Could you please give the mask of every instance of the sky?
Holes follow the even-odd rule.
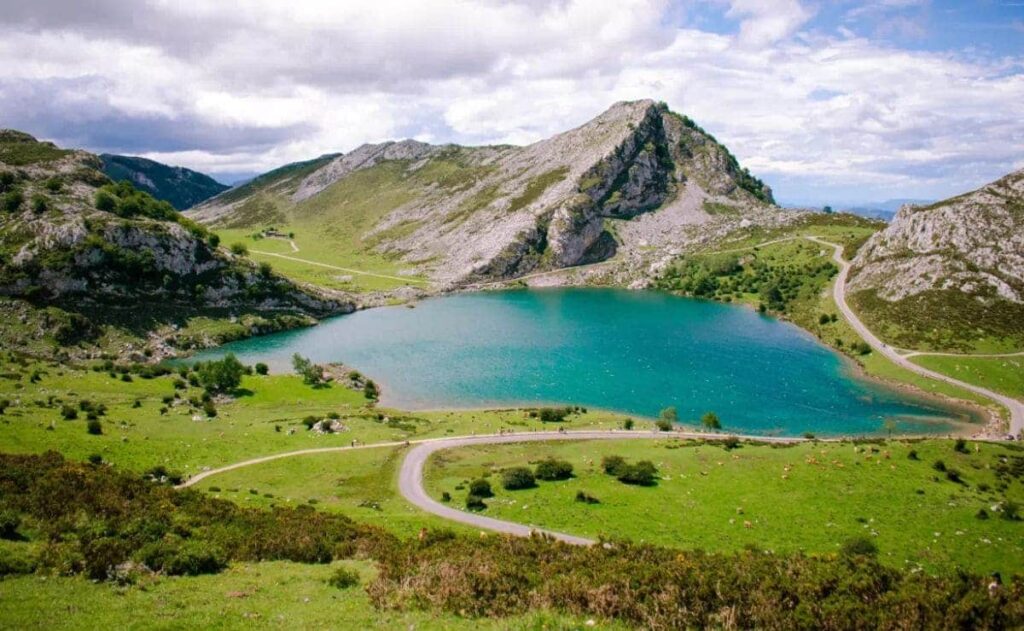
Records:
[[[743,164],[773,187],[780,202],[803,205],[851,205],[896,198],[938,199],[969,190],[1024,166],[1024,0],[517,0],[372,0],[0,0],[0,126],[20,129],[64,146],[146,157],[203,171],[225,182],[330,152],[348,151],[364,143],[410,137],[429,142],[528,144],[585,122],[617,101],[651,97],[694,119],[731,149]]]

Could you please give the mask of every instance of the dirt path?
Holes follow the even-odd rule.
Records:
[[[961,381],[947,375],[933,371],[913,363],[905,356],[883,342],[868,329],[846,302],[846,282],[851,265],[842,257],[843,246],[816,237],[810,236],[806,239],[834,248],[833,259],[841,268],[833,286],[833,297],[837,306],[855,331],[875,350],[896,364],[920,375],[945,382],[979,394],[1007,408],[1010,413],[1009,430],[1012,435],[1020,435],[1024,430],[1024,403],[1018,400],[995,392],[986,388]]]
[[[425,280],[374,273],[351,268],[342,267],[281,254],[252,249],[252,253],[268,256],[272,256],[284,259],[307,264],[341,271],[354,274],[394,280],[406,283],[430,284],[430,282]],[[292,247],[298,252],[297,248],[292,241]]]

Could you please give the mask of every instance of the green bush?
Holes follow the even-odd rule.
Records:
[[[529,468],[520,466],[506,469],[502,472],[502,486],[507,490],[518,490],[530,488],[536,486],[534,474]]]
[[[573,468],[572,464],[566,461],[553,458],[548,458],[537,464],[535,468],[535,477],[541,480],[550,481],[565,480],[571,478],[573,474]]]
[[[256,374],[261,375],[267,375],[269,371],[269,368],[267,364],[261,362],[255,363],[255,370]]]
[[[302,377],[304,384],[309,385],[317,386],[323,383],[323,368],[295,352],[292,358],[293,370]]]
[[[600,502],[597,498],[582,490],[578,490],[575,496],[575,501],[588,504],[599,504]]]
[[[0,539],[9,540],[18,540],[20,537],[18,530],[21,524],[21,517],[16,511],[9,509],[0,510]]]
[[[865,537],[854,537],[844,542],[841,547],[841,553],[846,556],[876,556],[878,553],[878,547],[873,541]]]
[[[659,418],[655,423],[655,424],[659,431],[667,432],[672,431],[673,427],[673,422],[663,418]]]
[[[328,584],[336,588],[345,589],[356,586],[360,584],[360,576],[357,571],[343,567],[341,567],[334,571],[328,580]]]
[[[469,494],[483,498],[493,497],[493,492],[489,481],[481,478],[471,481],[469,487]]]
[[[621,468],[616,476],[619,481],[626,484],[642,486],[651,486],[655,484],[657,479],[657,469],[653,463],[649,461],[640,461],[634,464],[626,464]]]
[[[38,193],[32,196],[31,206],[34,213],[41,214],[47,211],[49,207],[48,199],[43,195]]]
[[[230,249],[231,253],[237,256],[244,256],[248,254],[248,249],[246,245],[242,243],[237,242],[230,245]]]
[[[68,420],[74,420],[78,418],[78,411],[72,406],[64,403],[61,407],[61,415],[63,419]]]
[[[602,458],[601,465],[602,469],[606,474],[613,475],[618,475],[626,463],[625,459],[623,457],[616,455],[610,455]]]
[[[546,408],[541,408],[538,413],[540,420],[545,423],[553,423],[564,422],[567,416],[572,413],[572,408],[556,408],[548,407]]]
[[[87,422],[87,433],[91,435],[99,435],[103,434],[103,430],[101,422],[97,419],[92,419]]]
[[[0,206],[5,212],[12,213],[19,211],[24,201],[23,194],[18,190],[12,190],[0,196]]]
[[[482,497],[476,495],[468,494],[466,500],[466,509],[476,511],[487,509],[487,506]]]

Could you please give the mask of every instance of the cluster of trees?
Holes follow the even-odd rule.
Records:
[[[567,480],[573,476],[573,465],[567,461],[549,457],[538,462],[533,469],[526,466],[509,467],[501,471],[501,485],[506,490],[519,490],[537,487],[536,480],[549,481]],[[466,503],[467,508],[471,510],[481,510],[486,508],[485,498],[493,497],[493,491],[489,481],[483,478],[470,482]]]
[[[679,292],[696,297],[728,301],[746,294],[757,294],[766,310],[786,312],[805,287],[815,290],[839,271],[832,261],[814,261],[799,265],[777,265],[758,259],[743,264],[736,253],[704,255],[688,258],[665,271],[656,283],[659,288]]]

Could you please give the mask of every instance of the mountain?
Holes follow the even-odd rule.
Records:
[[[170,166],[144,158],[138,157],[107,154],[101,154],[102,170],[112,181],[128,180],[136,187],[149,193],[156,198],[170,203],[175,208],[183,211],[230,188],[216,181],[207,175],[181,167]]]
[[[1024,169],[966,194],[932,204],[904,206],[886,229],[873,236],[860,250],[853,264],[850,286],[853,301],[891,343],[912,348],[919,346],[967,350],[994,344],[1018,348],[1024,344]]]
[[[525,147],[433,145],[412,140],[364,145],[350,152],[285,166],[211,199],[188,212],[189,216],[211,227],[257,229],[275,227],[297,233],[314,233],[339,256],[393,261],[445,285],[512,278],[531,272],[603,261],[615,256],[640,267],[682,246],[742,225],[784,223],[795,213],[783,213],[775,206],[770,188],[747,171],[723,145],[688,118],[669,111],[665,105],[646,100],[618,103],[586,124]]]
[[[353,304],[345,296],[299,287],[273,273],[269,266],[258,266],[244,257],[221,250],[218,236],[178,213],[169,203],[159,200],[125,182],[115,184],[102,172],[103,160],[88,152],[63,149],[16,131],[0,129],[0,297],[5,349],[50,341],[67,348],[80,341],[102,345],[114,339],[142,339],[161,329],[167,336],[150,342],[161,349],[168,344],[194,345],[203,341],[180,334],[191,317],[229,320],[255,332],[310,322],[311,318],[353,310]],[[234,326],[232,336],[247,333]]]

